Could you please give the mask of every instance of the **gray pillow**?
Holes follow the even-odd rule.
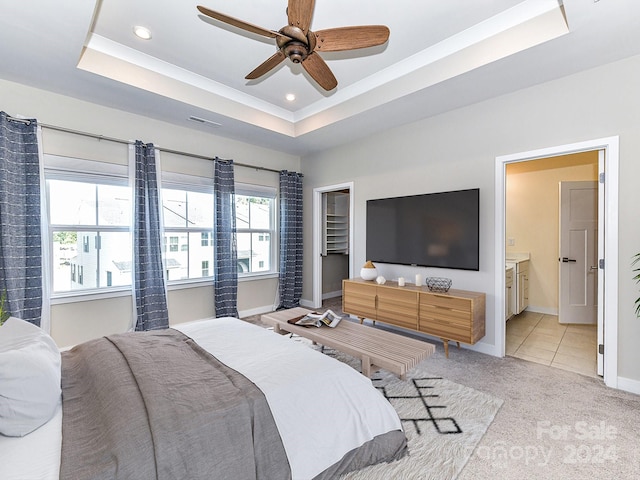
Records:
[[[52,338],[40,328],[26,321],[11,317],[0,327],[0,434],[7,436],[21,437],[35,430],[53,417],[61,395],[60,381],[61,377],[61,359],[59,350]]]

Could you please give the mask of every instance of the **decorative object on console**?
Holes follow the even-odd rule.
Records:
[[[379,283],[377,284],[382,285],[386,283],[386,279],[385,277],[380,275],[376,279],[376,283]]]
[[[428,277],[426,280],[426,285],[430,291],[439,292],[446,292],[450,289],[452,284],[452,280],[448,278],[440,277]]]
[[[404,287],[405,285],[405,281],[404,277],[398,277],[398,286],[400,287]]]
[[[418,286],[422,286],[423,282],[423,278],[421,274],[416,274],[415,277],[415,284],[418,288]]]
[[[360,274],[361,278],[368,281],[375,280],[378,275],[377,270],[375,266],[371,261],[367,261],[361,269]]]

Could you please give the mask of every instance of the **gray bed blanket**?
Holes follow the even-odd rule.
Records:
[[[63,436],[60,479],[239,479],[291,479],[291,472],[281,439],[264,395],[254,384],[237,372],[224,365],[182,333],[170,329],[162,331],[119,334],[88,342],[62,354]]]

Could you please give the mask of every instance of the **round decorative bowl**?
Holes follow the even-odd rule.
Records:
[[[452,284],[452,280],[448,278],[440,277],[428,277],[426,280],[426,285],[430,291],[439,292],[447,292],[450,288]]]
[[[371,281],[376,279],[378,275],[377,270],[376,268],[361,268],[360,275],[360,277],[364,280]]]

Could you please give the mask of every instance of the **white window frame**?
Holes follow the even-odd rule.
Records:
[[[129,174],[127,165],[103,162],[73,157],[68,157],[50,154],[43,154],[45,182],[49,180],[77,181],[87,183],[107,185],[115,185],[130,188]],[[48,261],[49,268],[45,275],[52,304],[63,303],[70,301],[119,296],[130,293],[132,284],[116,286],[105,286],[59,292],[54,291],[53,280],[53,262]],[[49,259],[53,258],[53,251],[52,232],[60,230],[75,231],[80,235],[84,235],[88,232],[127,232],[132,236],[132,224],[125,226],[91,226],[52,224],[50,217],[50,193],[47,182],[46,195],[46,229],[47,233],[46,244],[46,249]],[[75,270],[76,281],[84,284],[84,273],[79,264]]]
[[[266,233],[270,235],[270,269],[267,271],[238,273],[239,280],[256,278],[261,277],[273,277],[278,275],[279,267],[278,247],[279,237],[278,212],[279,208],[277,190],[273,187],[243,183],[235,183],[235,194],[238,195],[268,198],[272,199],[270,217],[270,229],[252,229],[248,228],[244,229],[237,228],[237,233]]]

